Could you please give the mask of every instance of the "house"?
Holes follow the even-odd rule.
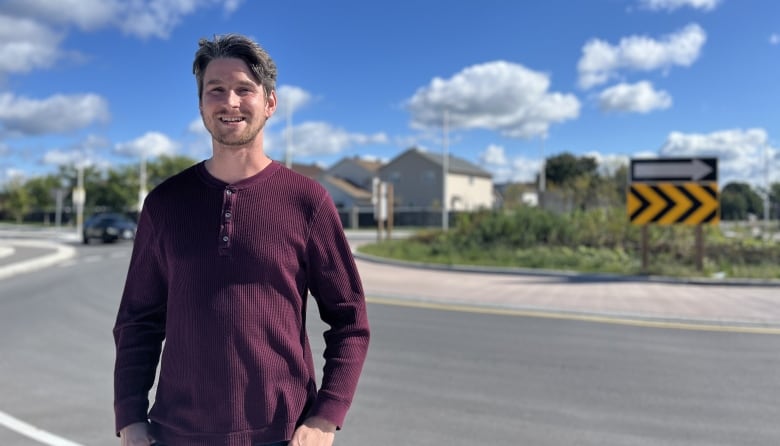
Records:
[[[323,175],[318,180],[323,187],[328,191],[332,198],[336,207],[343,210],[349,210],[355,207],[372,207],[372,193],[371,189],[365,189],[356,186],[347,180],[330,175]]]
[[[410,148],[379,169],[380,180],[393,183],[395,206],[441,208],[443,197],[443,155],[430,153],[416,148]],[[494,204],[494,195],[492,174],[476,165],[458,157],[449,155],[446,179],[446,186],[448,209],[454,211],[472,211],[480,209],[492,208]]]
[[[324,174],[325,170],[319,166],[313,163],[308,165],[304,164],[296,163],[292,163],[291,168],[295,172],[305,176],[312,179],[317,180]]]
[[[333,177],[340,178],[349,182],[356,186],[371,191],[373,179],[378,176],[378,172],[383,164],[379,161],[364,159],[355,156],[344,158],[326,170],[326,174]]]

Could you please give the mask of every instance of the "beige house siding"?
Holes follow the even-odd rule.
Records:
[[[380,178],[394,185],[395,206],[426,207],[441,208],[443,195],[442,188],[442,166],[435,156],[412,149],[405,152],[380,169]],[[494,199],[492,176],[474,166],[466,165],[465,161],[455,158],[447,178],[448,209],[455,211],[469,211],[492,207]]]
[[[493,184],[491,178],[452,174],[448,176],[447,187],[447,193],[449,205],[449,209],[455,211],[475,211],[475,210],[492,208],[494,203],[493,190]]]

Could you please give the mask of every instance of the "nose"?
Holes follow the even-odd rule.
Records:
[[[228,106],[232,108],[238,108],[240,105],[240,96],[235,91],[231,90],[229,90],[226,95],[226,101]]]

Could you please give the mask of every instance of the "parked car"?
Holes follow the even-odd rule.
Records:
[[[99,239],[104,243],[109,243],[124,240],[134,240],[137,227],[137,223],[125,215],[113,213],[106,213],[104,214],[96,214],[86,220],[83,225],[83,243],[88,244],[91,239]]]

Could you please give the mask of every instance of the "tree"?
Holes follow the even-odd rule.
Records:
[[[584,176],[597,176],[597,163],[595,158],[584,156],[579,158],[570,153],[564,153],[547,159],[545,163],[545,178],[547,182],[565,187],[573,185],[577,178]]]
[[[770,185],[770,217],[773,219],[780,219],[780,182],[775,182]]]
[[[4,205],[5,211],[18,223],[22,223],[26,215],[30,212],[32,205],[32,198],[23,180],[17,178],[12,180],[6,185]]]
[[[727,184],[720,193],[721,218],[724,220],[743,220],[747,218],[749,213],[760,217],[763,213],[763,199],[753,190],[749,184],[740,182],[733,182]]]
[[[566,207],[582,210],[603,205],[603,201],[599,194],[603,189],[603,180],[598,174],[598,165],[594,157],[576,157],[570,153],[564,153],[547,159],[545,163],[545,175],[551,191],[556,191],[559,196],[567,203]]]
[[[160,184],[166,179],[183,170],[194,165],[197,161],[191,158],[184,156],[162,156],[153,162],[147,163],[147,167],[148,185],[150,189]]]
[[[30,202],[31,210],[35,212],[39,212],[43,214],[43,223],[49,223],[48,219],[51,212],[55,211],[56,205],[56,196],[57,190],[63,188],[60,179],[57,175],[49,175],[45,176],[31,178],[26,182],[25,186],[30,196]]]
[[[87,185],[87,207],[99,211],[107,211],[126,212],[136,210],[138,198],[139,184],[138,173],[135,165],[125,165],[107,171],[99,177],[89,175],[90,180]]]

